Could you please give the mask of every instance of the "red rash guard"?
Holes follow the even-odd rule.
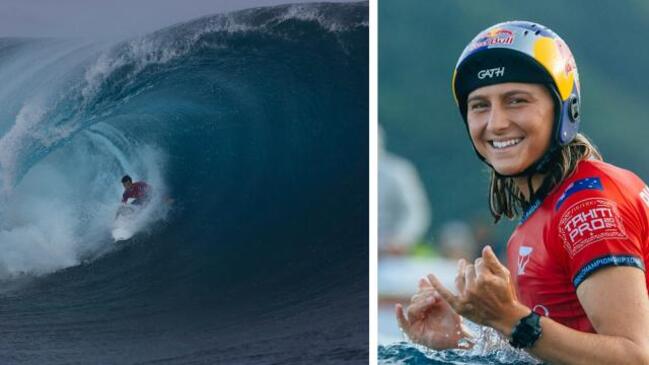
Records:
[[[124,191],[122,199],[122,202],[125,203],[127,202],[129,198],[133,198],[137,201],[145,201],[148,197],[149,185],[144,182],[136,182],[132,184],[130,188]]]
[[[520,301],[541,315],[547,316],[571,328],[586,332],[595,332],[577,297],[576,289],[591,274],[599,269],[610,266],[633,266],[644,271],[649,255],[649,189],[642,180],[630,172],[600,161],[588,160],[580,162],[574,174],[552,190],[542,201],[535,204],[526,212],[508,242],[508,265]],[[645,270],[645,282],[648,278]]]

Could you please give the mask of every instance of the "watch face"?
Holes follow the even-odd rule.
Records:
[[[512,333],[512,338],[510,342],[511,345],[517,348],[523,348],[532,346],[540,336],[542,332],[542,329],[540,325],[540,316],[533,311],[531,314],[521,319],[515,327]]]

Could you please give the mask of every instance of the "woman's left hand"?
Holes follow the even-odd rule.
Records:
[[[432,285],[457,313],[478,324],[489,326],[509,336],[513,328],[519,320],[529,314],[531,310],[522,304],[518,302],[508,269],[500,263],[490,246],[486,246],[482,252],[482,257],[475,260],[474,264],[466,264],[465,260],[460,261],[456,283],[458,295],[454,294],[442,285],[434,275],[430,274],[428,277]]]

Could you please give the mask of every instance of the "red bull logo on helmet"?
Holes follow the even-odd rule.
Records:
[[[565,63],[563,72],[568,75],[572,72],[577,69],[576,62],[569,48],[565,42],[561,39],[557,37],[556,41],[558,49]],[[575,82],[579,87],[579,79],[577,74],[575,74]]]
[[[488,46],[495,45],[509,45],[513,43],[514,39],[514,35],[511,31],[504,29],[493,29],[484,34],[474,42],[471,49],[475,49]]]
[[[576,68],[576,66],[573,55],[572,54],[565,43],[561,40],[557,40],[557,45],[562,58],[565,62],[564,68],[564,72],[565,74],[569,74],[570,72]]]

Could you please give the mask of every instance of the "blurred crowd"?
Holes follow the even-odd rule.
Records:
[[[504,247],[495,242],[494,226],[487,221],[472,217],[459,217],[432,225],[432,210],[425,189],[415,165],[407,159],[387,150],[383,130],[379,128],[378,179],[379,206],[378,239],[379,258],[378,271],[379,343],[388,344],[404,340],[394,316],[394,305],[408,303],[410,297],[416,292],[419,279],[430,273],[434,274],[447,285],[451,287],[456,274],[457,260],[461,258],[472,260],[478,257],[483,246],[489,244],[503,253]]]
[[[430,233],[432,212],[425,190],[415,166],[412,162],[391,152],[386,149],[384,131],[379,127],[378,181],[379,199],[378,245],[380,258],[400,256],[426,256],[441,257],[453,260],[463,258],[472,260],[478,256],[483,246],[487,244],[499,246],[494,240],[494,233],[489,224],[476,219],[468,221],[460,218],[438,224],[439,228]]]

